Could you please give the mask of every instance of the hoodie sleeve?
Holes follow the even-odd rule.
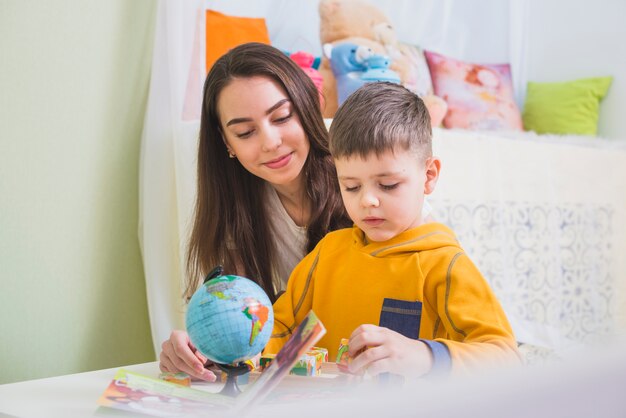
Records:
[[[433,340],[446,346],[449,351],[453,373],[462,372],[478,367],[503,365],[513,362],[519,364],[521,360],[512,330],[501,306],[486,281],[467,255],[459,250],[450,260],[445,269],[437,274],[436,285],[433,291],[436,300],[430,303],[436,308],[438,318],[434,326]]]
[[[302,321],[312,308],[314,275],[317,262],[319,258],[322,241],[320,241],[315,249],[304,258],[301,262],[297,264],[289,278],[286,291],[281,295],[273,305],[274,315],[274,325],[271,337],[265,348],[264,353],[276,354],[290,338],[293,331]]]

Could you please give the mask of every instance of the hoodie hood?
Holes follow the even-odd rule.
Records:
[[[408,230],[387,241],[377,242],[369,242],[363,231],[354,225],[352,232],[355,245],[359,251],[367,253],[371,256],[378,257],[383,257],[401,255],[408,252],[412,253],[420,251],[434,250],[439,248],[452,246],[461,249],[453,231],[446,226],[440,223],[428,223]]]

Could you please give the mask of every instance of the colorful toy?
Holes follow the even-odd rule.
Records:
[[[400,83],[400,79],[397,73],[389,69],[390,60],[386,56],[372,53],[371,49],[351,43],[344,43],[333,47],[330,43],[324,46],[325,55],[330,57],[331,67],[336,80],[338,104],[341,105],[349,95],[367,82],[382,81],[387,81],[395,83]]]
[[[322,356],[321,361],[322,362],[328,362],[328,351],[326,348],[320,347],[314,347],[309,351],[317,353]]]
[[[294,375],[303,376],[316,376],[321,374],[321,362],[319,362],[317,356],[307,353],[300,357],[292,369],[291,368],[290,374]]]
[[[269,365],[275,358],[277,354],[268,354],[261,356],[261,357],[259,361],[259,366],[261,370],[265,370]]]
[[[313,347],[300,357],[290,371],[290,374],[302,376],[319,376],[321,373],[322,364],[328,361],[328,350],[320,347]],[[261,356],[259,363],[261,370],[265,370],[275,358],[275,354],[270,354]]]
[[[290,374],[304,376],[319,376],[321,373],[322,364],[328,361],[328,349],[318,347],[314,347],[303,355],[294,366],[290,372]]]
[[[191,386],[191,379],[189,375],[185,373],[181,372],[173,373],[175,372],[163,372],[159,374],[159,379],[164,380],[168,382],[173,383],[184,386],[189,387]]]
[[[323,80],[322,76],[318,70],[312,67],[315,61],[315,57],[311,54],[303,51],[300,51],[290,54],[290,58],[300,66],[303,70],[312,80],[314,84],[318,90],[320,94],[320,99],[322,99],[322,90]]]
[[[355,358],[349,355],[349,339],[343,338],[340,341],[340,343],[336,359],[336,362],[338,370],[343,373],[352,374],[349,370],[349,366]],[[356,357],[367,349],[367,347],[364,347],[356,353]]]
[[[348,355],[349,345],[349,339],[343,338],[340,340],[340,344],[336,360],[337,366],[340,371],[345,373],[349,373],[348,367],[352,360],[352,357]]]
[[[320,40],[325,49],[327,44],[334,48],[341,44],[349,43],[368,48],[372,55],[388,56],[389,69],[399,76],[400,83],[423,99],[429,111],[432,126],[435,127],[441,124],[449,106],[444,99],[433,94],[433,87],[429,69],[423,51],[415,45],[407,44],[399,41],[392,23],[386,15],[375,6],[364,0],[321,0],[319,4],[320,26]],[[324,53],[319,70],[323,78],[323,91],[325,99],[323,114],[325,118],[333,118],[339,103],[338,82],[331,67],[331,57]]]

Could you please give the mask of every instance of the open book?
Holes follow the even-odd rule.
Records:
[[[253,405],[263,400],[290,371],[299,358],[314,346],[325,333],[325,328],[314,312],[310,311],[303,321],[294,331],[291,337],[256,381],[250,383],[245,391],[235,398],[182,386],[120,369],[99,399],[98,405],[161,417],[215,415],[216,411],[241,415],[250,410]]]

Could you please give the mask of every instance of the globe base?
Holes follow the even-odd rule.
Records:
[[[231,397],[237,397],[241,392],[237,384],[237,377],[246,373],[249,372],[249,367],[242,362],[237,365],[221,364],[216,363],[216,365],[223,372],[227,374],[227,379],[225,384],[220,394]]]

